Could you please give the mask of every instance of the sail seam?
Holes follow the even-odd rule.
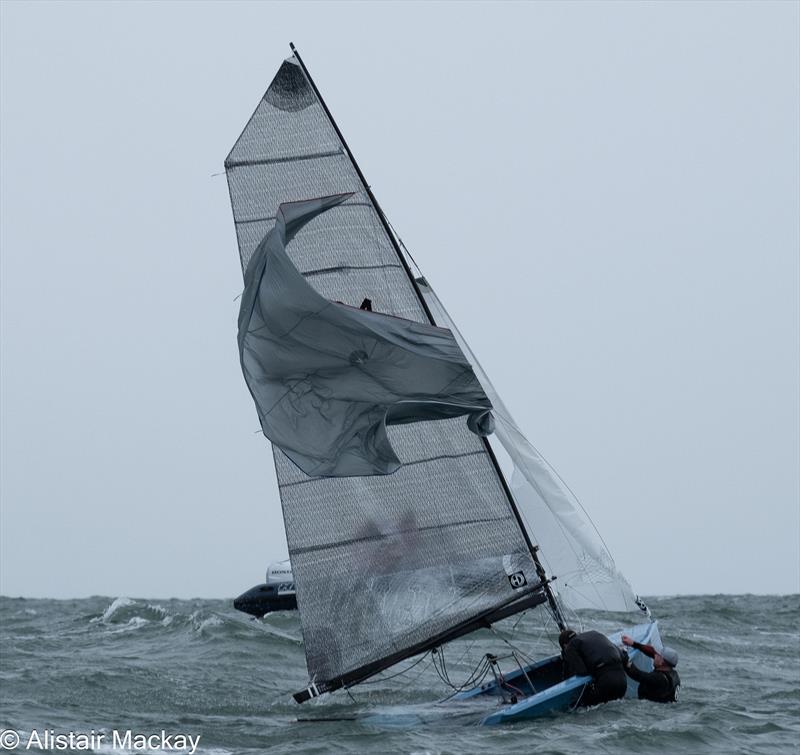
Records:
[[[291,550],[290,557],[294,555],[326,550],[353,545],[358,543],[384,540],[401,535],[416,532],[422,532],[476,524],[504,521],[508,521],[511,516],[499,517],[481,518],[427,526],[403,530],[399,530],[385,534],[381,533],[352,539],[319,545],[295,548]]]

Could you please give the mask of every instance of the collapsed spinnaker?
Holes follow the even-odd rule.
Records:
[[[255,251],[247,267],[239,317],[239,349],[243,372],[257,408],[264,434],[308,476],[360,476],[395,473],[402,465],[389,440],[387,426],[468,416],[467,427],[481,436],[490,433],[494,427],[489,400],[450,330],[352,307],[321,297],[297,270],[286,253],[288,243],[313,219],[350,198],[349,193],[280,205],[275,224]]]

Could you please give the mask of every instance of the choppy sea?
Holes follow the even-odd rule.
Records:
[[[800,596],[716,596],[661,597],[648,601],[666,642],[679,650],[682,701],[666,706],[632,699],[508,726],[482,727],[476,723],[489,709],[445,700],[452,690],[442,681],[429,655],[415,665],[407,661],[373,682],[299,706],[289,696],[307,682],[298,614],[277,612],[257,621],[235,611],[228,601],[135,599],[126,597],[55,600],[0,598],[0,717],[0,744],[21,751],[81,751],[83,746],[100,753],[164,753],[183,743],[175,735],[200,737],[196,752],[211,755],[267,753],[637,753],[799,753],[800,741]],[[496,632],[482,631],[446,647],[447,677],[455,686],[467,679],[484,652],[507,650],[507,643],[532,656],[555,653],[555,631],[541,623],[542,613],[509,619]],[[625,616],[586,613],[579,617],[584,626],[609,631],[625,625]]]

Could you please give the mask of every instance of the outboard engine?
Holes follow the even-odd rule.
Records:
[[[291,565],[289,559],[272,563],[268,566],[266,574],[266,584],[281,583],[293,583],[293,577]]]

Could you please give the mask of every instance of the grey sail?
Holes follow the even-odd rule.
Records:
[[[274,228],[266,235],[248,263],[239,318],[239,352],[244,376],[256,405],[264,434],[308,476],[344,477],[395,473],[401,464],[388,439],[387,425],[469,415],[468,428],[485,436],[492,430],[491,404],[450,330],[341,304],[322,297],[305,281],[286,254],[287,243],[310,221],[349,198],[349,193],[332,196],[280,205]]]
[[[280,205],[275,225],[255,251],[246,270],[239,320],[239,350],[244,376],[253,397],[265,435],[307,475],[339,477],[394,473],[401,464],[388,439],[387,425],[468,415],[467,427],[485,436],[493,429],[490,402],[452,333],[447,329],[340,304],[320,296],[294,267],[285,250],[288,243],[309,221],[346,200],[349,194]]]
[[[463,417],[389,425],[385,432],[401,465],[391,474],[337,477],[309,476],[275,446],[273,450],[291,562],[295,579],[310,681],[322,690],[355,681],[511,604],[536,586],[537,569],[500,476],[483,440],[469,429]],[[285,61],[227,158],[225,165],[243,270],[275,222],[280,204],[351,192],[352,196],[308,222],[285,247],[288,257],[317,295],[356,308],[367,297],[377,312],[427,324],[425,309],[344,147],[295,57]]]

